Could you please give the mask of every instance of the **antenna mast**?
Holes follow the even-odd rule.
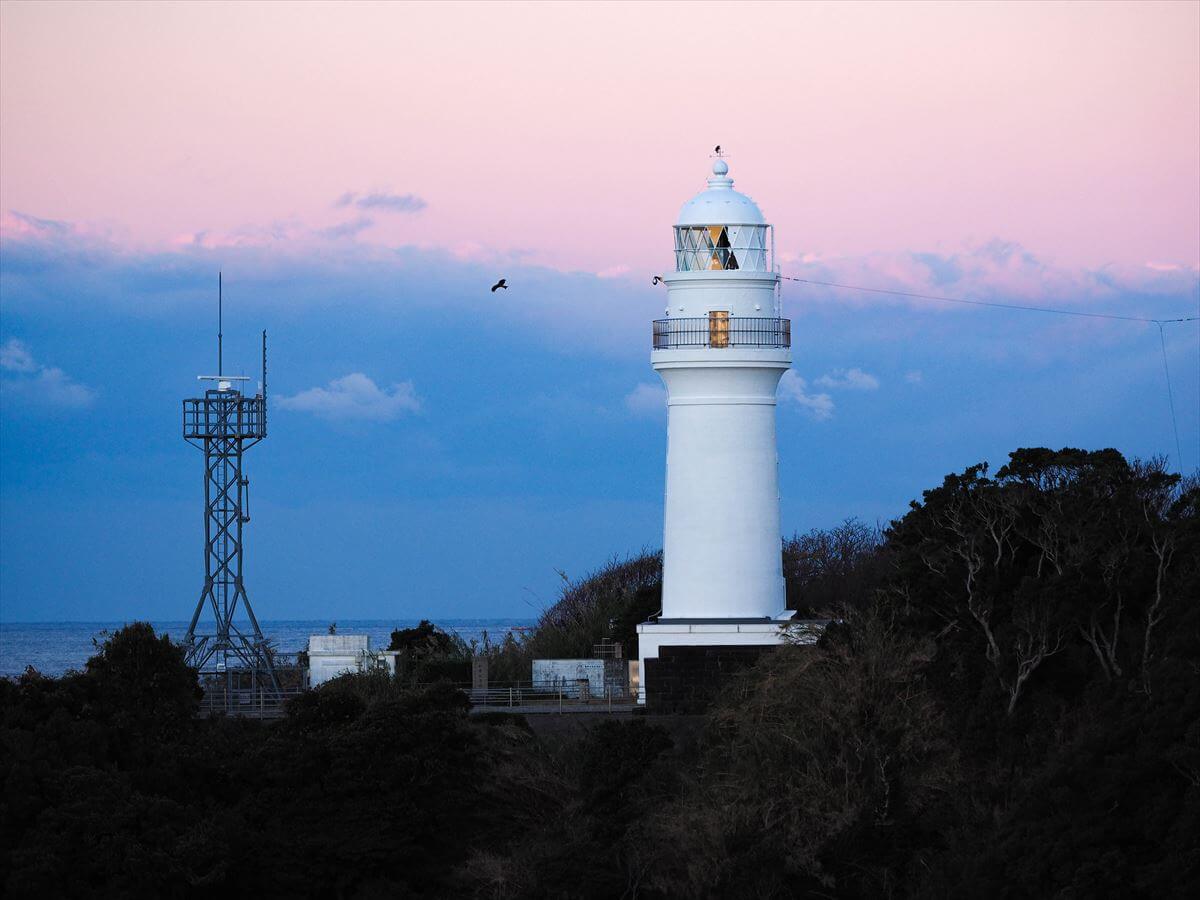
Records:
[[[249,397],[240,384],[248,378],[223,374],[223,277],[219,272],[218,374],[200,376],[201,381],[216,381],[202,396],[183,400],[183,438],[203,451],[205,458],[205,579],[184,640],[188,663],[198,670],[206,691],[221,690],[229,703],[237,693],[250,689],[264,696],[279,697],[280,687],[275,670],[274,651],[263,633],[253,611],[243,577],[244,527],[249,521],[249,480],[243,472],[243,453],[266,437],[266,335],[263,331],[263,392]],[[197,628],[207,610],[215,620],[201,632]]]

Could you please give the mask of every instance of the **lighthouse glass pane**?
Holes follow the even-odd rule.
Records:
[[[762,226],[734,226],[730,228],[736,256],[743,270],[763,271],[767,269],[766,250],[766,228]]]
[[[708,226],[708,238],[712,245],[707,268],[713,270],[722,270],[737,268],[731,249],[727,229],[723,226]]]
[[[703,225],[699,226],[678,226],[675,230],[676,270],[683,271],[728,270],[769,271],[770,265],[767,248],[766,225]]]
[[[676,266],[678,271],[691,271],[708,269],[711,260],[712,240],[706,226],[697,227],[679,227],[675,228],[676,238]]]

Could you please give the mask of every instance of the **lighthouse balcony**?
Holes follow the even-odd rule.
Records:
[[[706,317],[687,317],[662,319],[653,321],[653,350],[663,350],[693,348],[738,348],[785,349],[791,347],[791,324],[789,319],[769,317],[731,317],[726,313],[715,312]]]

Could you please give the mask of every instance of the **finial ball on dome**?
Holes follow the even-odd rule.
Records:
[[[725,159],[717,158],[711,166],[713,175],[708,178],[706,188],[686,202],[681,209],[675,224],[680,227],[703,226],[708,227],[719,223],[745,226],[766,224],[761,211],[751,198],[733,189],[733,179],[728,175],[729,167]]]

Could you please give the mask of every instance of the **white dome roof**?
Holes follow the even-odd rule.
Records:
[[[728,175],[728,164],[718,157],[713,166],[713,176],[707,180],[708,188],[686,202],[680,210],[676,225],[718,225],[722,224],[765,225],[766,221],[756,203],[746,195],[732,189],[733,181]]]

